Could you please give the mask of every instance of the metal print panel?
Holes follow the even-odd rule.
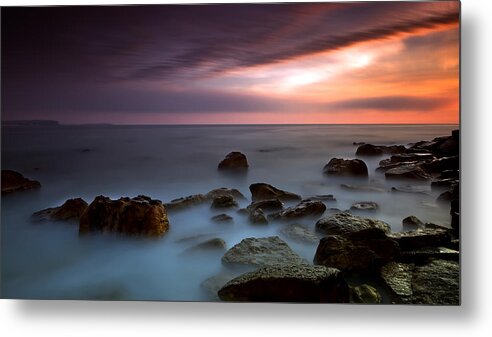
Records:
[[[460,305],[459,98],[460,3],[456,1],[420,2],[358,2],[120,6],[2,7],[1,248],[1,297],[19,299],[295,302]]]

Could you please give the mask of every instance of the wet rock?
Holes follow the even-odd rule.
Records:
[[[313,244],[317,244],[321,238],[318,234],[311,231],[306,227],[302,225],[298,224],[291,224],[286,226],[281,229],[281,233],[290,239],[294,241]]]
[[[459,196],[454,198],[451,201],[451,208],[450,212],[451,218],[451,228],[453,228],[459,235],[460,219],[460,205]]]
[[[439,177],[439,179],[454,179],[459,180],[459,176],[460,174],[459,170],[445,170],[443,171],[442,171]]]
[[[435,180],[431,182],[431,188],[433,189],[437,189],[450,188],[459,183],[456,179],[452,178],[448,178],[446,179],[441,179]]]
[[[428,180],[432,177],[422,169],[419,165],[411,164],[404,165],[398,166],[390,169],[385,172],[385,177],[388,179],[400,179],[421,180]]]
[[[268,199],[266,200],[255,201],[253,202],[246,208],[250,211],[252,211],[260,208],[264,211],[277,211],[283,209],[284,204],[279,200],[277,199]]]
[[[342,235],[367,229],[377,228],[386,233],[390,233],[390,226],[386,223],[382,221],[373,219],[361,217],[344,212],[342,213],[338,213],[321,219],[315,224],[316,231],[327,234],[334,235]]]
[[[272,214],[271,217],[274,219],[288,220],[301,218],[304,217],[314,217],[322,215],[326,209],[326,206],[320,201],[307,200],[303,200],[298,204],[294,206],[285,209],[277,213]]]
[[[192,195],[185,197],[178,198],[170,201],[170,202],[165,204],[166,208],[171,211],[184,209],[193,206],[199,205],[209,201],[208,200],[208,199],[205,195],[201,194],[195,194],[197,195]]]
[[[366,192],[370,192],[385,193],[386,191],[383,187],[379,187],[367,185],[354,185],[344,184],[340,184],[340,187],[345,190],[353,191]]]
[[[202,251],[207,250],[225,250],[226,248],[226,244],[224,240],[220,238],[213,238],[197,244],[185,250],[185,253],[189,253]]]
[[[305,265],[285,265],[281,266],[275,266],[265,267],[255,271],[244,274],[228,282],[224,287],[219,290],[218,295],[222,300],[227,301],[270,302],[300,302],[345,303],[349,301],[349,288],[341,273],[336,269],[319,266]]]
[[[427,195],[430,194],[431,190],[429,186],[425,185],[420,186],[416,185],[407,185],[403,186],[400,186],[392,187],[391,190],[393,192],[410,193],[425,194]]]
[[[444,157],[432,160],[422,164],[422,167],[427,171],[433,173],[440,173],[446,170],[455,170],[453,171],[459,170],[459,156],[452,156],[450,157]]]
[[[211,208],[228,208],[237,207],[238,203],[236,202],[232,196],[226,195],[225,195],[214,198],[212,203]]]
[[[266,216],[261,208],[255,208],[249,212],[249,221],[254,224],[268,224],[268,221]]]
[[[398,255],[399,251],[397,242],[389,238],[383,230],[379,228],[370,228],[342,235],[329,235],[321,239],[315,254],[314,261],[315,264],[336,268],[346,272],[352,272],[364,274],[377,272],[382,265],[392,260]]]
[[[397,260],[401,262],[418,264],[420,265],[425,263],[432,259],[439,259],[446,260],[459,261],[459,251],[452,249],[444,247],[426,247],[415,250],[409,251],[404,251],[400,253]]]
[[[460,130],[458,129],[454,129],[456,130],[452,130],[452,137],[456,142],[460,142],[459,141]]]
[[[218,188],[210,191],[204,196],[207,198],[211,200],[212,200],[218,197],[225,196],[230,196],[235,199],[238,200],[243,200],[247,199],[245,197],[239,190],[226,188],[222,187],[224,188]]]
[[[404,229],[409,230],[413,230],[424,227],[424,223],[419,219],[415,216],[408,216],[402,220],[402,225]]]
[[[229,223],[233,222],[233,218],[230,216],[226,214],[219,214],[212,217],[211,220],[218,223]]]
[[[359,146],[356,152],[357,157],[358,156],[379,156],[385,154],[393,154],[402,153],[406,150],[405,146],[401,145],[396,145],[386,146],[382,145],[378,146],[370,144],[364,144],[360,146]]]
[[[293,265],[302,264],[306,262],[297,254],[282,240],[277,236],[271,236],[273,237],[257,238],[248,238],[244,239],[226,252],[222,258],[222,262],[226,264],[239,265],[264,266],[269,266],[282,264]]]
[[[428,264],[423,266],[415,267],[412,279],[412,303],[419,304],[448,305],[460,305],[460,270],[459,265],[456,261],[434,260]]]
[[[435,159],[434,158],[434,156],[430,153],[404,153],[400,154],[394,155],[390,157],[390,162],[394,163],[411,162],[418,162]]]
[[[388,236],[398,242],[401,250],[414,250],[425,247],[432,247],[445,246],[451,241],[451,236],[448,229],[440,228],[429,228],[425,227],[427,228],[417,230],[397,233],[395,232],[388,234]]]
[[[218,168],[220,170],[245,170],[247,169],[249,165],[248,164],[247,157],[243,154],[240,152],[231,152],[219,163]]]
[[[40,188],[41,184],[37,181],[28,179],[18,172],[11,170],[2,170],[1,185],[1,193],[4,194],[20,191],[35,189]]]
[[[316,200],[328,202],[335,202],[336,200],[336,199],[332,194],[329,194],[325,195],[318,195],[310,197],[309,200]]]
[[[358,159],[350,159],[332,158],[324,168],[323,170],[324,174],[330,175],[345,176],[351,176],[368,177],[368,172],[367,165],[362,160]]]
[[[113,232],[130,235],[155,236],[160,236],[166,233],[169,228],[169,223],[165,206],[158,200],[154,200],[146,196],[139,196],[131,199],[127,197],[112,201],[109,197],[97,196],[82,215],[80,221],[79,230],[79,234],[84,234],[92,232]]]
[[[387,286],[391,289],[393,293],[397,298],[398,302],[405,303],[411,303],[411,298],[413,293],[412,288],[412,279],[413,271],[415,267],[413,264],[407,264],[394,262],[390,262],[381,268],[381,277],[385,282]]]
[[[45,209],[34,213],[33,218],[37,220],[51,220],[58,221],[79,220],[81,216],[88,206],[87,202],[80,198],[76,198],[67,200],[64,204],[58,207]]]
[[[252,196],[252,200],[253,202],[262,200],[277,199],[281,201],[289,201],[300,200],[302,199],[299,195],[289,192],[278,189],[271,185],[264,183],[254,183],[256,184],[251,184],[249,188],[251,192]]]
[[[350,303],[373,304],[377,304],[381,303],[382,298],[377,289],[371,286],[366,284],[361,284],[363,285],[353,287],[351,288],[350,297]]]
[[[372,202],[368,201],[370,202],[358,202],[351,205],[350,209],[353,211],[377,211],[379,208],[378,204],[376,202]]]
[[[379,167],[375,169],[378,172],[385,172],[391,169],[400,167],[404,165],[419,165],[419,163],[415,161],[403,162],[393,162],[392,163],[390,159],[385,159],[379,162]]]
[[[226,272],[210,277],[205,280],[200,284],[201,288],[207,292],[210,296],[212,298],[218,300],[219,298],[217,293],[224,285],[235,277],[235,275],[231,273],[227,273]]]

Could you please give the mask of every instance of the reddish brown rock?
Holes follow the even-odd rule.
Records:
[[[22,191],[27,190],[36,189],[41,187],[41,184],[37,181],[28,179],[18,172],[11,170],[2,170],[1,185],[1,190],[2,194],[10,193],[18,191]]]
[[[39,211],[33,214],[33,218],[41,220],[53,220],[58,221],[79,220],[84,212],[88,206],[87,202],[80,198],[76,198],[67,200],[64,204],[58,207],[50,208]]]
[[[247,169],[249,165],[247,159],[247,158],[243,153],[239,152],[231,152],[219,163],[218,168],[220,170],[245,170]]]

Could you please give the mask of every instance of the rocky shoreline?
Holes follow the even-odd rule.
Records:
[[[449,208],[449,228],[426,223],[411,215],[401,220],[405,232],[392,232],[390,226],[383,221],[363,216],[378,209],[379,205],[372,201],[354,201],[350,210],[344,211],[327,207],[328,203],[336,203],[336,196],[304,196],[261,182],[250,185],[250,205],[240,209],[239,203],[249,199],[235,188],[221,188],[172,200],[166,203],[142,195],[132,198],[125,197],[115,200],[99,195],[90,203],[78,198],[67,200],[63,205],[35,212],[31,217],[37,221],[62,221],[78,223],[80,235],[110,233],[132,236],[160,238],[173,226],[167,215],[176,212],[184,212],[192,207],[206,205],[223,213],[215,215],[211,220],[226,226],[245,221],[252,225],[267,225],[272,222],[282,223],[282,234],[302,244],[317,245],[315,256],[311,262],[302,258],[278,236],[246,238],[227,250],[227,242],[220,237],[204,240],[189,249],[188,253],[209,249],[223,251],[222,264],[232,271],[239,265],[250,270],[236,277],[233,273],[215,276],[214,295],[224,301],[361,303],[382,303],[382,293],[389,294],[389,303],[413,304],[458,305],[460,301],[459,235],[460,231],[459,172],[459,130],[454,130],[451,135],[407,145],[385,145],[359,144],[352,158],[331,158],[321,171],[325,176],[367,178],[369,172],[364,157],[390,156],[379,162],[377,172],[382,172],[387,180],[427,182],[432,190],[442,191],[436,201],[440,206]],[[41,183],[26,178],[16,171],[2,170],[2,194],[41,188]],[[218,165],[217,169],[228,174],[236,172],[245,173],[252,164],[241,152],[231,152]],[[405,190],[399,187],[389,191],[372,186],[342,184],[344,189],[381,193],[427,193],[423,191]],[[315,224],[315,232],[296,222],[301,219]]]

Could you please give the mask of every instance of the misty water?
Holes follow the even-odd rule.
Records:
[[[116,198],[143,194],[166,202],[179,197],[206,192],[219,187],[237,188],[249,199],[240,203],[241,208],[249,204],[251,196],[248,188],[251,183],[265,182],[307,198],[314,195],[333,194],[338,201],[327,202],[325,206],[347,210],[353,202],[376,201],[381,209],[367,216],[384,220],[396,231],[401,231],[403,217],[414,215],[424,221],[450,227],[449,209],[434,204],[439,191],[424,193],[391,193],[391,187],[409,185],[404,181],[386,181],[383,174],[374,171],[379,161],[387,157],[361,158],[368,164],[370,177],[364,181],[325,177],[322,172],[324,165],[333,157],[355,158],[356,142],[379,144],[405,144],[449,134],[457,125],[422,126],[314,125],[266,126],[2,126],[2,169],[12,169],[41,182],[42,189],[1,196],[1,289],[3,298],[66,299],[181,300],[190,301],[217,300],[199,285],[206,279],[224,272],[235,274],[242,272],[229,269],[220,262],[224,251],[185,253],[186,249],[209,238],[220,237],[231,247],[245,238],[278,235],[306,260],[313,261],[316,245],[299,243],[283,236],[280,230],[287,223],[271,223],[265,226],[254,226],[234,210],[224,211],[235,218],[233,224],[214,223],[210,218],[224,210],[211,210],[208,204],[169,214],[170,230],[161,239],[145,239],[106,234],[78,237],[78,223],[54,222],[32,222],[32,212],[60,205],[69,198],[80,197],[90,203],[98,194]],[[241,151],[247,155],[250,167],[246,176],[232,176],[217,172],[217,165],[230,151]],[[339,188],[341,183],[370,185],[386,189],[383,193],[350,191]],[[314,230],[315,219],[293,220]],[[427,189],[431,183],[426,182],[421,185]]]

